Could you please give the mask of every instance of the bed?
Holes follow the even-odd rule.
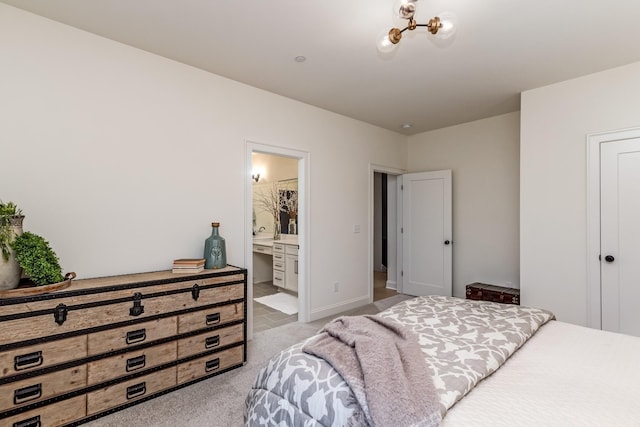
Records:
[[[246,426],[328,426],[441,425],[445,427],[472,426],[640,426],[640,370],[636,369],[640,358],[640,338],[582,327],[555,320],[552,313],[534,308],[435,296],[414,298],[400,303],[367,320],[399,326],[405,331],[411,348],[418,347],[421,362],[431,381],[425,381],[435,391],[433,415],[417,421],[391,423],[373,419],[363,395],[361,382],[352,380],[342,366],[336,366],[314,353],[327,335],[325,331],[274,356],[260,372],[246,400],[245,421]],[[379,392],[388,394],[389,410],[405,407],[407,397],[378,385],[367,389],[370,396]],[[390,375],[384,368],[379,375]],[[422,370],[421,366],[410,369]]]

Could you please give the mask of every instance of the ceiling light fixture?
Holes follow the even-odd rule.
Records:
[[[456,29],[456,20],[454,15],[448,12],[443,12],[432,18],[425,24],[418,24],[414,18],[416,11],[416,4],[418,0],[396,0],[394,3],[394,12],[399,18],[408,20],[407,26],[404,29],[394,28],[385,33],[379,39],[377,45],[378,50],[383,53],[392,51],[402,38],[402,33],[408,30],[413,30],[419,27],[426,27],[427,31],[437,39],[444,40],[454,36]]]

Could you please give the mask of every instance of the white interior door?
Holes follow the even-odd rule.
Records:
[[[402,196],[403,202],[402,226],[403,268],[402,272],[403,284],[403,293],[411,295],[437,295],[452,296],[452,191],[450,170],[425,172],[406,174],[402,176],[403,184]]]
[[[601,287],[602,329],[640,336],[640,138],[617,141],[613,141],[601,144]]]

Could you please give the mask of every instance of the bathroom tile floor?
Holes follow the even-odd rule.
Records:
[[[253,303],[254,310],[253,327],[254,333],[269,329],[289,323],[296,322],[298,318],[297,314],[289,315],[257,302],[254,299]],[[257,298],[277,293],[279,292],[278,288],[271,283],[273,282],[262,282],[253,285],[254,298]]]

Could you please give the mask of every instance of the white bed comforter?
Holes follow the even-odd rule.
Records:
[[[539,327],[554,317],[551,313],[538,309],[454,298],[431,296],[404,301],[378,315],[393,319],[415,333],[432,375],[436,391],[439,395],[441,410],[443,414],[479,382],[492,373],[536,332]],[[339,375],[325,361],[299,351],[302,345],[295,345],[270,360],[268,366],[262,369],[248,397],[245,417],[246,425],[295,426],[356,426],[367,425],[362,412],[351,391]]]
[[[465,397],[449,410],[442,423],[442,427],[605,427],[639,427],[640,421],[640,338],[598,330],[556,321],[552,321],[541,327],[539,331],[495,373],[481,382]]]

